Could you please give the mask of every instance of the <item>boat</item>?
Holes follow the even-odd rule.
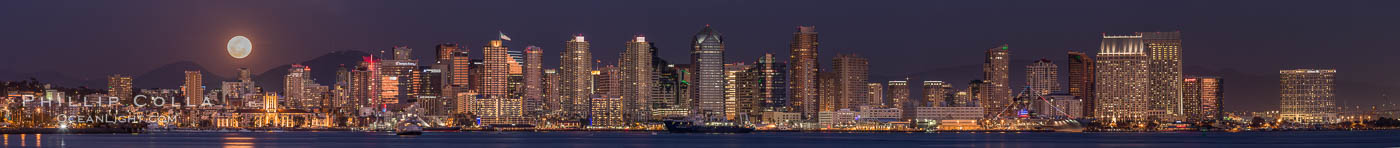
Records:
[[[395,127],[395,131],[396,135],[423,135],[422,121],[416,118],[416,117],[412,117],[406,118],[400,121]]]
[[[689,119],[685,120],[669,120],[663,121],[665,128],[672,133],[749,133],[755,131],[754,127],[733,122],[721,121],[705,121],[693,119]]]

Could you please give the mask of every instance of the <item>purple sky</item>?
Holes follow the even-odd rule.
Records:
[[[305,0],[201,1],[155,1],[133,0],[109,1],[0,1],[0,50],[0,70],[18,72],[55,71],[76,77],[99,78],[112,73],[138,74],[176,61],[193,61],[223,76],[233,76],[235,67],[250,67],[259,72],[278,65],[300,62],[336,50],[385,50],[397,45],[412,47],[418,59],[429,59],[436,43],[455,42],[476,50],[502,30],[516,40],[506,44],[516,51],[530,44],[544,48],[547,57],[555,57],[570,34],[581,33],[590,37],[595,58],[613,62],[630,36],[643,33],[660,47],[662,57],[677,63],[688,63],[689,37],[708,23],[726,36],[728,62],[754,61],[761,53],[772,52],[786,59],[789,40],[797,25],[815,25],[820,33],[824,68],[830,65],[830,57],[838,52],[858,53],[870,58],[873,81],[881,81],[939,68],[981,64],[982,51],[1003,43],[1011,43],[1013,60],[1029,61],[1045,57],[1063,65],[1066,50],[1096,51],[1101,32],[1169,31],[1180,30],[1184,33],[1184,62],[1188,70],[1235,71],[1273,81],[1231,83],[1227,76],[1227,100],[1229,110],[1265,110],[1277,108],[1277,91],[1229,91],[1233,88],[1277,88],[1277,69],[1308,67],[1337,68],[1340,81],[1359,83],[1352,88],[1373,90],[1351,92],[1339,90],[1339,100],[1349,104],[1384,103],[1382,92],[1400,92],[1400,70],[1395,69],[1400,57],[1393,44],[1400,39],[1400,1],[1036,1],[779,1],[773,0],[685,1],[610,0],[594,1],[371,1]],[[225,52],[225,43],[234,35],[248,36],[254,44],[254,52],[247,59],[235,60]],[[927,78],[954,82],[960,88],[979,71],[939,71],[965,77]],[[545,58],[546,67],[558,65],[557,58]],[[1025,75],[1013,72],[1013,81],[1019,82]],[[1188,75],[1212,74],[1208,72],[1186,71]]]

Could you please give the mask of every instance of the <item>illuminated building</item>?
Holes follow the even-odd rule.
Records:
[[[1336,69],[1293,69],[1291,70],[1280,70],[1281,80],[1281,106],[1280,115],[1281,120],[1302,123],[1330,123],[1335,117],[1337,112],[1336,110],[1334,89],[1336,85],[1335,79]]]
[[[955,90],[953,89],[951,84],[940,81],[923,81],[922,88],[923,90],[922,95],[924,100],[918,102],[918,107],[937,106],[950,105],[954,105],[951,94],[953,94]]]
[[[1182,82],[1183,76],[1182,71],[1181,42],[1180,31],[1176,32],[1137,32],[1136,35],[1141,36],[1143,44],[1149,58],[1148,62],[1149,80],[1149,101],[1152,102],[1151,110],[1165,110],[1167,114],[1174,115],[1178,115],[1183,113],[1182,92]]]
[[[508,48],[502,44],[502,40],[493,40],[483,47],[483,66],[481,74],[481,84],[482,88],[478,89],[481,97],[476,100],[478,112],[475,114],[479,116],[490,117],[496,119],[520,117],[522,113],[521,105],[521,99],[508,95],[508,81],[509,76],[512,72],[511,63],[515,62],[508,53]],[[492,123],[509,123],[509,121],[498,121]]]
[[[985,113],[989,116],[993,116],[1000,113],[1010,113],[1011,110],[1007,110],[1013,103],[1009,86],[1009,45],[1002,45],[995,48],[987,49],[983,65],[983,84],[978,91],[979,104],[987,110]]]
[[[902,107],[902,105],[896,105],[892,103],[890,104],[885,104],[884,95],[884,88],[883,84],[879,83],[866,83],[867,89],[867,94],[869,102],[867,102],[865,106],[876,107],[881,107],[898,106]]]
[[[188,100],[203,100],[200,98],[204,97],[204,88],[202,84],[203,77],[201,71],[197,70],[186,70],[184,77],[184,83],[181,90],[184,94],[186,98],[191,98]]]
[[[840,109],[833,111],[825,111],[819,112],[817,118],[819,126],[826,128],[838,128],[853,127],[859,112],[853,111],[850,109]]]
[[[382,83],[380,79],[382,79],[379,68],[381,61],[372,56],[363,57],[364,60],[355,69],[351,71],[351,85],[350,93],[354,102],[359,103],[354,107],[381,107],[380,91]]]
[[[1053,63],[1048,59],[1041,59],[1026,67],[1026,84],[1029,88],[1031,92],[1035,93],[1034,96],[1041,96],[1055,92],[1060,91],[1059,77],[1058,72],[1059,70],[1057,65]]]
[[[599,96],[611,98],[620,98],[623,92],[621,91],[622,85],[620,80],[622,76],[621,76],[619,68],[613,65],[602,65],[599,63],[601,66],[592,72],[593,79],[592,80],[593,84],[592,88],[594,88],[593,94]]]
[[[456,97],[462,95],[470,90],[471,70],[472,61],[469,57],[469,50],[465,48],[461,48],[455,50],[450,53],[449,68],[445,69],[446,86],[442,92],[451,98],[456,105],[454,113],[459,114],[464,114],[470,111],[468,110],[470,100]]]
[[[1031,100],[1030,110],[1035,112],[1038,116],[1050,118],[1058,118],[1062,119],[1072,117],[1081,117],[1082,113],[1082,107],[1083,101],[1070,94],[1061,92],[1057,92],[1038,96],[1042,98],[1036,98],[1035,100]]]
[[[436,48],[436,59],[435,63],[442,64],[446,64],[451,62],[454,56],[453,55],[458,49],[459,48],[457,44],[453,43],[441,43],[443,44],[438,44]]]
[[[284,98],[286,106],[294,108],[307,108],[319,103],[311,103],[316,101],[312,89],[313,88],[319,85],[312,81],[311,76],[311,71],[310,67],[297,64],[293,64],[288,70],[288,74],[284,76]]]
[[[1219,121],[1223,120],[1223,97],[1224,93],[1223,88],[1223,79],[1212,76],[1186,76],[1183,81],[1183,93],[1184,113],[1190,121],[1199,121],[1212,120]]]
[[[1104,35],[1095,65],[1096,74],[1094,102],[1096,107],[1093,114],[1102,121],[1130,120],[1141,120],[1148,118],[1149,100],[1149,79],[1148,58],[1143,47],[1143,41],[1141,36],[1116,36]]]
[[[590,45],[582,34],[574,36],[572,40],[566,42],[565,49],[561,53],[559,72],[559,90],[560,99],[565,103],[561,106],[566,110],[566,115],[579,118],[586,117],[590,110],[589,106],[591,86],[592,57],[589,49]]]
[[[657,46],[649,46],[652,56],[651,62],[653,70],[652,73],[652,97],[649,102],[651,106],[651,115],[658,118],[667,117],[672,114],[681,117],[688,116],[689,106],[688,80],[683,76],[688,73],[687,66],[682,66],[674,65],[659,57]],[[655,44],[655,42],[647,42],[650,44]]]
[[[837,54],[833,60],[834,64],[833,71],[835,75],[836,87],[835,91],[837,96],[835,101],[837,109],[856,109],[861,106],[873,105],[869,102],[873,102],[869,95],[868,76],[868,59],[855,54]]]
[[[818,75],[817,85],[819,90],[819,94],[815,105],[819,107],[819,112],[828,112],[837,111],[840,106],[840,89],[842,88],[838,80],[838,74],[833,71],[821,71]]]
[[[739,112],[744,112],[750,120],[757,119],[767,119],[765,112],[785,112],[792,111],[788,102],[787,71],[786,64],[778,62],[772,54],[766,54],[746,70],[740,74],[736,85],[739,96],[737,105]],[[797,118],[800,119],[800,114],[796,114]]]
[[[820,66],[818,58],[818,34],[815,30],[815,26],[798,26],[798,31],[793,33],[793,38],[790,44],[790,59],[791,69],[789,72],[791,75],[790,84],[792,93],[791,102],[793,108],[801,112],[804,119],[815,118],[816,114],[819,110],[818,103],[819,95],[817,81]]]
[[[916,117],[915,115],[914,119],[945,120],[977,120],[982,119],[985,111],[982,107],[915,107]]]
[[[736,63],[732,64],[724,64],[725,83],[724,88],[724,111],[726,119],[735,120],[741,111],[738,111],[739,107],[739,75],[748,69],[750,65],[746,65],[742,63]]]
[[[618,63],[620,69],[621,81],[621,97],[623,101],[623,109],[626,121],[645,121],[650,119],[652,93],[653,81],[657,81],[653,77],[654,71],[652,62],[653,57],[651,43],[647,41],[645,36],[641,35],[637,35],[630,41],[625,44],[626,48],[622,53]]]
[[[896,108],[907,111],[912,111],[913,107],[917,106],[921,101],[911,100],[909,96],[909,90],[910,88],[907,81],[888,81],[888,91],[887,95],[889,99],[889,108]],[[913,117],[911,115],[906,117]]]
[[[597,127],[607,127],[624,126],[622,109],[623,103],[621,98],[613,97],[593,97],[590,102],[590,110],[591,114],[590,118],[591,123],[589,125]]]
[[[692,108],[694,113],[698,113],[706,117],[724,117],[726,112],[724,91],[725,81],[724,53],[725,47],[722,34],[714,30],[707,24],[700,32],[696,33],[692,40],[691,63],[694,68],[691,75],[695,77],[691,88],[695,91],[691,92],[694,100],[698,100],[698,108]]]
[[[376,103],[383,104],[380,106],[386,106],[389,104],[394,104],[401,103],[400,99],[406,100],[413,96],[408,95],[411,91],[407,89],[412,87],[411,83],[412,79],[411,74],[417,67],[417,60],[413,59],[411,55],[413,49],[402,46],[397,46],[392,49],[394,58],[387,60],[380,60],[378,68],[378,72],[381,77],[377,80],[380,82],[379,99]]]
[[[544,69],[543,74],[544,80],[542,84],[543,91],[542,106],[545,114],[557,114],[566,110],[561,106],[566,103],[562,101],[560,94],[560,76],[556,69]]]
[[[437,116],[448,115],[451,113],[451,109],[454,104],[443,95],[441,88],[443,80],[443,74],[441,69],[426,68],[421,70],[415,78],[416,84],[416,88],[414,94],[416,95],[419,106],[425,110],[424,114]]]
[[[536,46],[527,46],[524,52],[523,83],[524,86],[523,99],[524,104],[522,106],[525,110],[525,115],[533,117],[534,116],[543,115],[546,111],[544,107],[546,86],[545,85],[545,79],[542,66],[542,58],[543,50]]]
[[[1084,53],[1082,52],[1070,51],[1066,54],[1068,55],[1068,85],[1069,87],[1068,92],[1072,95],[1086,103],[1082,105],[1082,113],[1081,117],[1096,117],[1094,114],[1096,109],[1095,90],[1094,88],[1096,84],[1094,60]]]
[[[127,75],[115,74],[108,77],[108,95],[111,96],[120,98],[129,99],[133,96],[132,85],[132,77]]]

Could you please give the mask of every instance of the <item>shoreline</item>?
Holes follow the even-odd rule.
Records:
[[[141,133],[259,133],[282,132],[361,132],[368,133],[391,132],[393,131],[362,130],[344,129],[229,129],[180,129],[158,130],[144,130],[113,128],[77,128],[71,129],[49,128],[0,128],[0,134],[111,134],[130,133],[134,134]],[[1318,132],[1341,131],[1395,131],[1400,129],[1356,129],[1334,130],[1310,130],[1258,130],[1230,132],[1226,131],[1094,131],[1072,132],[1061,132],[1050,130],[961,130],[951,131],[897,130],[757,130],[753,133],[966,133],[970,134],[979,133],[1234,133],[1257,132]],[[459,132],[633,132],[670,133],[665,130],[637,130],[615,129],[527,129],[505,130],[471,129],[465,130],[428,130],[424,132],[436,133]]]

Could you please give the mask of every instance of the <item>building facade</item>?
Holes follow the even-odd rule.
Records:
[[[1281,79],[1280,83],[1281,87],[1281,100],[1280,119],[1286,121],[1300,123],[1330,123],[1334,120],[1337,113],[1334,90],[1336,86],[1335,77],[1336,73],[1336,69],[1293,69],[1291,70],[1280,70]]]
[[[1148,58],[1144,50],[1141,36],[1114,36],[1104,35],[1095,65],[1096,72],[1095,101],[1096,107],[1094,115],[1101,120],[1107,121],[1114,120],[1143,120],[1148,117],[1149,101],[1149,83]]]

